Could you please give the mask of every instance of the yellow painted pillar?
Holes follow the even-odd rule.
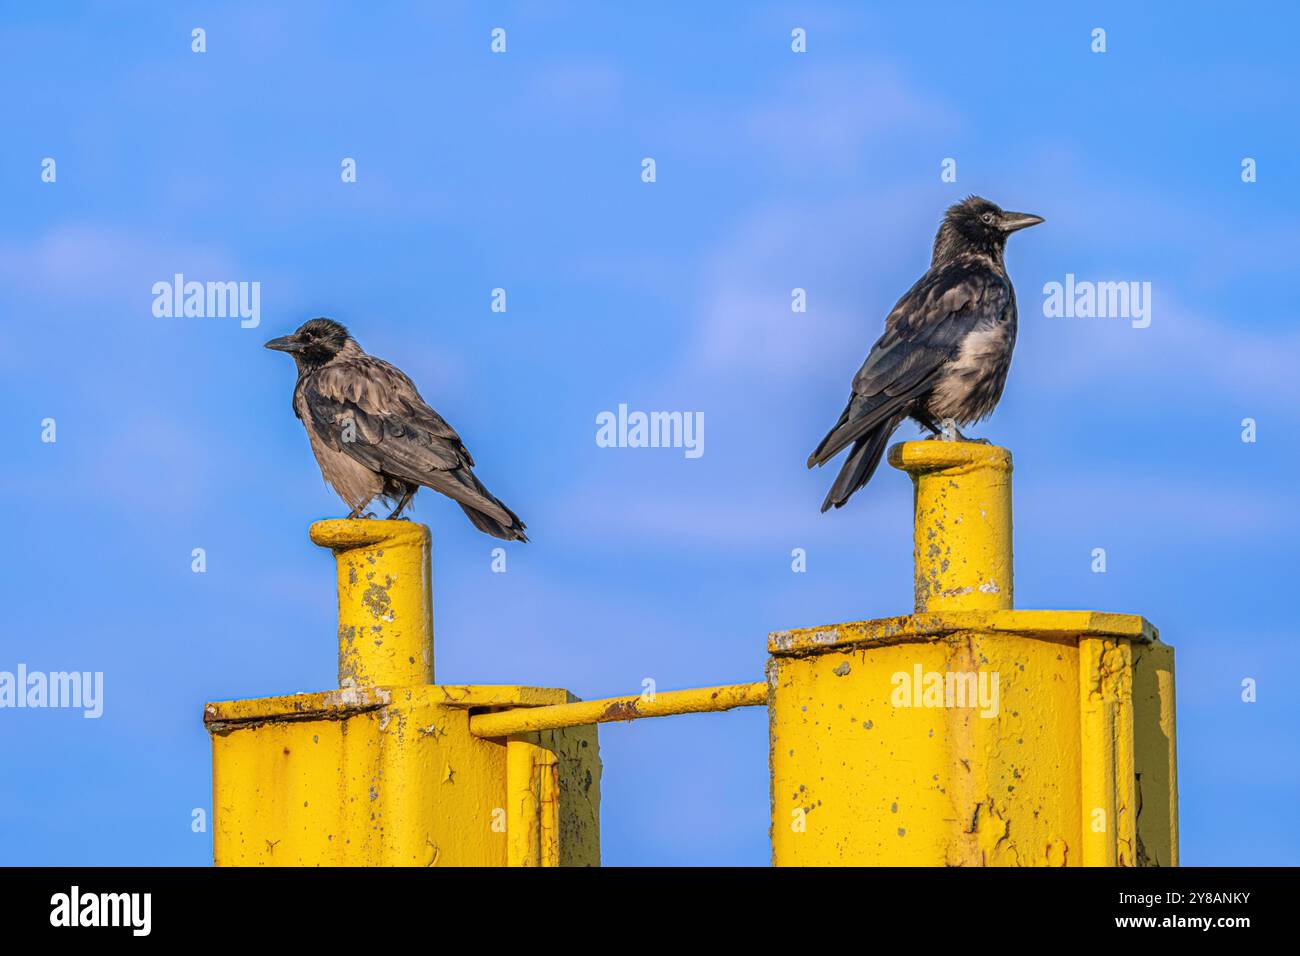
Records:
[[[518,735],[507,738],[507,796],[506,819],[508,847],[508,865],[518,867],[535,867],[540,865],[541,849],[541,810],[540,783],[536,753],[540,749],[533,739],[534,735]]]
[[[517,686],[433,685],[429,535],[426,527],[409,522],[338,520],[319,522],[311,528],[312,541],[335,552],[338,587],[339,688],[321,692],[209,703],[203,716],[212,740],[214,858],[218,865],[410,865],[415,866],[598,865],[600,760],[594,725],[545,730],[520,743],[470,733],[470,718],[505,709],[573,704],[565,690]]]
[[[554,748],[554,734],[551,730],[510,736],[507,740],[507,809],[508,865],[521,867],[558,866],[561,858],[559,813],[561,802],[560,762]]]
[[[338,605],[339,687],[433,684],[433,640],[431,586],[430,536],[427,526],[407,521],[353,520],[327,520],[314,523],[310,532],[312,542],[332,550],[336,559]]]
[[[1013,570],[1011,480],[1012,465],[1010,453],[1004,448],[976,443],[932,440],[897,444],[890,451],[890,464],[911,474],[914,482],[914,553],[915,611],[1006,609],[1013,607]]]
[[[894,446],[889,460],[915,480],[915,614],[897,617],[791,630],[770,634],[768,664],[773,863],[780,865],[1171,865],[1177,863],[1177,803],[1172,651],[1142,617],[1084,611],[1019,611],[1012,608],[1011,458],[1007,450],[979,444],[926,441]]]

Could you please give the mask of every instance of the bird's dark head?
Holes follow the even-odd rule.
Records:
[[[349,346],[352,341],[348,331],[343,325],[326,318],[316,318],[308,321],[298,328],[293,334],[274,339],[264,344],[266,348],[290,353],[300,365],[316,366],[325,364]]]
[[[1010,233],[1044,222],[1043,218],[1033,214],[1005,211],[992,202],[977,196],[971,196],[948,208],[936,238],[933,261],[937,262],[965,251],[984,252],[1000,260]]]

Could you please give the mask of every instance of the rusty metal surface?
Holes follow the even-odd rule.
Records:
[[[905,616],[774,632],[769,636],[771,819],[773,862],[780,865],[1033,866],[1177,864],[1177,792],[1172,650],[1140,616],[1086,611],[1021,611],[1012,609],[1011,456],[1003,449],[969,443],[930,441],[895,446],[889,461],[914,477],[916,613]]]
[[[513,842],[538,837],[531,861],[554,865],[599,865],[600,765],[596,727],[559,728],[537,737],[538,797],[528,815],[509,802],[507,745],[470,734],[471,711],[564,704],[575,699],[564,690],[516,686],[434,685],[428,530],[410,521],[320,521],[311,528],[312,541],[335,552],[339,600],[339,688],[322,692],[206,704],[203,717],[213,745],[213,854],[218,865],[304,865],[503,866],[511,862]]]
[[[772,632],[766,681],[580,702],[565,690],[519,686],[434,685],[427,529],[407,522],[322,522],[312,527],[313,541],[333,549],[338,560],[340,689],[207,705],[203,716],[213,744],[214,850],[220,864],[516,865],[598,865],[600,765],[597,723],[767,705],[769,715],[773,862],[779,865],[1177,865],[1177,778],[1173,651],[1140,615],[1013,609],[1010,458],[1005,449],[967,443],[913,442],[892,448],[889,460],[915,479],[915,614]]]

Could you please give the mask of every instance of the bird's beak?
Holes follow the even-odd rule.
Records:
[[[1001,216],[1000,227],[1007,234],[1039,224],[1045,221],[1042,217],[1032,214],[1016,212],[1006,212]]]
[[[265,343],[264,347],[269,349],[291,353],[300,350],[300,346],[297,340],[292,336],[284,336],[269,341]]]

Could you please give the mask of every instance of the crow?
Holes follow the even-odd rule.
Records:
[[[500,539],[527,541],[522,520],[486,488],[473,473],[474,462],[456,431],[423,400],[412,381],[396,367],[363,351],[344,326],[325,317],[308,320],[291,335],[268,341],[264,347],[289,353],[296,363],[298,375],[293,394],[293,410],[303,424],[325,481],[352,509],[347,518],[358,518],[376,496],[397,504],[388,518],[398,520],[420,486],[436,490],[456,501],[479,530]]]
[[[896,304],[885,320],[885,330],[853,379],[849,401],[836,424],[807,459],[807,467],[821,466],[851,444],[852,449],[820,509],[839,508],[872,477],[894,430],[908,416],[938,437],[948,426],[959,440],[969,440],[955,427],[980,421],[994,410],[1004,388],[1017,332],[1016,295],[1003,263],[1006,240],[1012,232],[1044,222],[1038,215],[1005,211],[982,197],[972,196],[948,208],[935,238],[930,268]]]

